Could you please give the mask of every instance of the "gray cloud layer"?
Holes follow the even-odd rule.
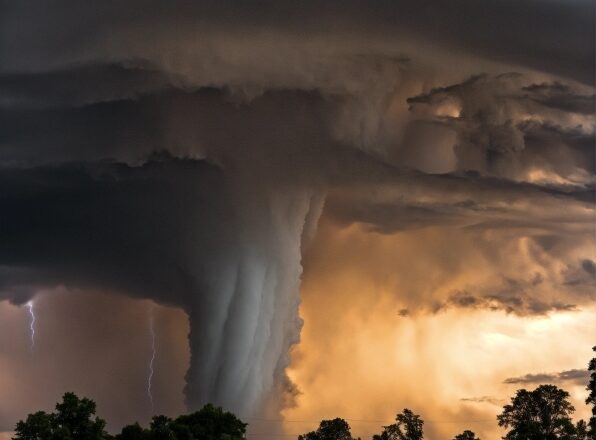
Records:
[[[548,373],[528,374],[518,377],[507,378],[503,383],[508,384],[532,384],[555,383],[566,381],[571,381],[580,385],[587,385],[590,377],[590,372],[587,370],[574,369],[553,373]]]
[[[67,62],[78,62],[90,58],[89,49],[108,57],[112,54],[105,48],[113,42],[133,46],[142,38],[147,46],[188,29],[198,36],[224,35],[279,34],[307,39],[329,33],[357,40],[378,40],[393,43],[408,40],[488,58],[503,63],[518,64],[591,83],[593,79],[594,49],[593,4],[583,0],[573,2],[528,0],[522,1],[477,2],[472,0],[458,0],[449,4],[435,0],[414,1],[408,0],[374,2],[373,6],[367,1],[327,2],[323,7],[319,2],[309,1],[300,3],[267,1],[258,3],[232,2],[224,5],[213,2],[151,2],[129,1],[124,4],[109,2],[85,7],[75,2],[64,0],[53,4],[40,4],[34,1],[16,2],[4,1],[1,6],[3,36],[0,48],[6,70],[41,69]],[[123,34],[129,40],[121,40]]]

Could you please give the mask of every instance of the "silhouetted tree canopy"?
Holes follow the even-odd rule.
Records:
[[[481,440],[477,437],[476,437],[475,433],[469,430],[466,430],[460,434],[456,435],[453,440]]]
[[[325,420],[321,421],[318,429],[314,431],[299,436],[297,440],[355,440],[351,435],[349,424],[344,420],[340,418],[336,418],[332,420]]]
[[[177,418],[174,423],[178,429],[182,427],[187,427],[191,434],[193,439],[202,440],[235,440],[244,438],[247,424],[244,423],[231,413],[225,411],[221,408],[208,404],[198,411],[187,415],[183,415]]]
[[[421,440],[423,437],[423,425],[424,423],[420,416],[415,414],[410,409],[405,409],[402,413],[396,415],[396,423],[384,427],[384,431],[379,435],[374,435],[373,440]]]
[[[247,424],[243,422],[231,413],[225,411],[221,408],[208,404],[198,411],[172,419],[162,415],[153,417],[149,430],[143,429],[138,423],[124,427],[121,433],[116,436],[116,440],[241,440],[245,438]]]
[[[137,423],[123,427],[121,433],[113,437],[105,431],[105,421],[94,416],[96,409],[95,401],[85,398],[80,399],[73,393],[65,393],[62,403],[57,403],[55,412],[49,414],[42,411],[30,414],[25,421],[19,421],[16,426],[14,440],[170,440],[245,440],[246,424],[232,414],[210,404],[206,405],[200,410],[190,414],[180,416],[174,420],[163,415],[153,417],[149,428],[145,429]]]
[[[504,438],[506,440],[573,440],[576,433],[576,429],[570,417],[575,408],[568,401],[569,393],[553,385],[541,385],[533,391],[522,389],[517,391],[510,404],[505,406],[502,413],[497,416],[499,426],[511,428]]]
[[[79,399],[74,393],[65,393],[62,402],[57,404],[55,412],[49,414],[42,411],[29,415],[25,421],[19,421],[16,426],[14,440],[102,440],[110,438],[105,429],[105,421],[95,416],[96,407],[95,402],[86,398]]]
[[[585,421],[583,420],[579,420],[576,426],[576,437],[574,437],[578,440],[586,440],[590,439],[588,431],[588,427]]]
[[[74,393],[65,393],[61,402],[57,404],[53,413],[41,411],[29,414],[26,420],[17,423],[13,440],[245,440],[247,425],[231,413],[209,404],[198,411],[175,418],[160,415],[153,417],[149,427],[145,428],[136,423],[124,427],[119,434],[112,436],[105,431],[105,421],[96,416],[96,403],[89,399],[77,397]],[[532,391],[520,389],[497,417],[499,425],[509,429],[503,440],[596,440],[596,358],[592,358],[588,366],[591,375],[587,389],[590,393],[585,403],[592,406],[592,416],[588,424],[583,419],[574,424],[570,416],[575,410],[569,401],[569,393],[553,385],[541,385]],[[420,416],[405,408],[402,413],[396,415],[395,423],[383,427],[381,434],[373,435],[373,440],[422,440],[424,423]],[[352,437],[350,427],[345,419],[322,420],[316,430],[298,436],[298,440],[357,440]],[[455,436],[453,440],[480,440],[473,431],[467,430]]]
[[[147,431],[141,427],[138,423],[131,425],[125,426],[120,434],[115,436],[116,440],[145,440],[148,436]]]

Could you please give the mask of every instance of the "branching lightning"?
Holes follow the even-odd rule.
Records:
[[[30,349],[32,353],[34,351],[35,341],[35,323],[36,319],[34,309],[34,304],[32,300],[30,300],[26,305],[29,311],[30,317],[30,336],[31,342]]]
[[[147,390],[147,394],[151,404],[152,410],[154,407],[154,403],[152,391],[152,383],[154,372],[154,362],[157,354],[156,347],[156,338],[154,326],[154,321],[153,310],[151,310],[149,323],[151,338],[151,346],[152,354],[149,362],[148,369]]]

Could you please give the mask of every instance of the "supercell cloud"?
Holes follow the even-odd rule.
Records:
[[[186,404],[192,409],[210,400],[246,416],[278,413],[295,391],[286,374],[291,347],[299,341],[302,322],[298,314],[303,262],[320,222],[334,229],[358,225],[368,234],[384,236],[437,227],[454,228],[461,237],[477,242],[494,277],[474,278],[462,289],[436,291],[403,284],[404,319],[454,308],[492,310],[525,317],[580,309],[594,300],[595,274],[591,238],[594,231],[594,5],[583,1],[478,1],[286,2],[104,2],[95,5],[61,0],[50,2],[0,1],[0,268],[0,297],[22,305],[41,290],[62,286],[72,289],[97,289],[183,308],[189,318],[190,365],[186,377]],[[525,265],[517,268],[506,255],[523,254]]]

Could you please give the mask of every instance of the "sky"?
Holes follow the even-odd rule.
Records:
[[[38,409],[49,410],[66,390],[93,398],[111,430],[158,413],[176,415],[211,401],[235,412],[250,424],[249,438],[290,438],[315,427],[322,418],[345,417],[356,435],[368,438],[406,406],[423,416],[427,439],[437,440],[470,428],[486,440],[500,435],[495,416],[518,388],[553,382],[569,391],[578,417],[586,417],[586,368],[596,336],[595,167],[595,14],[593,2],[545,0],[440,0],[203,2],[134,0],[86,5],[69,0],[47,2],[0,0],[0,297],[0,432],[11,432],[17,420]]]

